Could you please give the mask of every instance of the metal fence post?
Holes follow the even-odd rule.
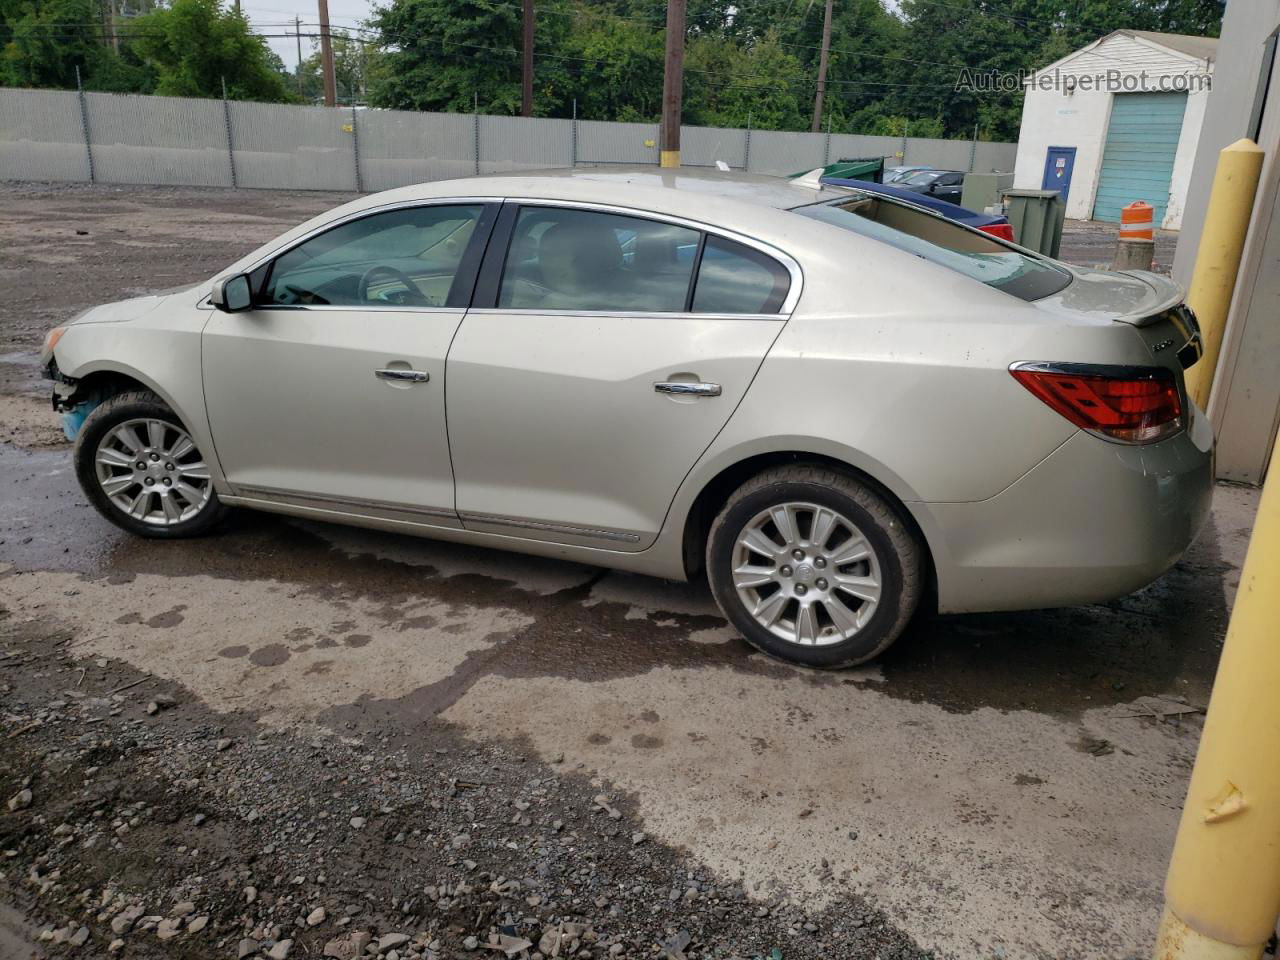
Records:
[[[474,171],[475,175],[480,175],[480,120],[478,110],[478,91],[473,94],[473,138],[474,160]]]
[[[231,117],[227,92],[225,77],[222,77],[222,85],[225,132],[230,174],[231,188],[238,188],[236,168],[235,164]]]
[[[969,158],[968,172],[973,172],[976,160],[976,149],[978,137],[978,125],[975,123],[974,134],[971,143],[970,157]]]
[[[750,152],[751,138],[752,120],[751,113],[748,112],[745,135],[743,169],[748,172],[750,171]]]
[[[361,171],[358,128],[358,113],[354,101],[351,108],[352,114],[351,124],[352,128],[353,158],[354,162],[355,191],[359,193],[364,192]]]
[[[578,139],[577,101],[574,97],[573,104],[571,135],[571,166],[576,166]]]
[[[89,179],[91,183],[96,181],[94,162],[92,153],[90,133],[86,99],[81,80],[80,67],[76,65],[75,70],[77,85],[81,129],[85,147]]]
[[[827,130],[826,130],[824,146],[824,167],[831,163],[830,149],[831,143],[831,117],[828,116]]]

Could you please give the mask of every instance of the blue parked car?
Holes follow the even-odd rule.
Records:
[[[927,194],[904,189],[896,185],[878,183],[866,180],[835,177],[821,177],[821,183],[849,187],[898,199],[932,211],[952,220],[982,231],[1009,242],[1014,242],[1012,227],[1007,218],[976,212],[947,201],[938,199]]]

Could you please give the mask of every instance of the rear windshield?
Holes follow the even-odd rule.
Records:
[[[966,228],[935,214],[884,198],[865,195],[795,208],[793,212],[875,239],[957,272],[1026,301],[1033,301],[1056,293],[1070,283],[1072,274],[1051,262],[1024,254],[980,232]]]

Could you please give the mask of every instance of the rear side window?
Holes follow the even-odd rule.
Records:
[[[961,226],[942,217],[907,204],[868,194],[862,194],[852,198],[795,208],[793,212],[878,240],[1024,300],[1033,301],[1058,292],[1071,282],[1072,276],[1066,269],[1048,260],[1031,256],[999,242],[987,235]]]
[[[789,290],[790,276],[787,270],[775,260],[759,251],[737,242],[709,235],[705,243],[692,303],[692,312],[716,314],[762,314],[778,312]]]
[[[520,209],[502,275],[498,307],[516,309],[659,312],[685,311],[700,232],[669,223],[597,211],[530,206]]]

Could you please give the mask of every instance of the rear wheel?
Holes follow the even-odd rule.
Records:
[[[90,501],[108,520],[133,533],[151,538],[179,538],[203,534],[212,528],[227,511],[214,492],[207,461],[179,419],[159,397],[148,391],[131,391],[111,397],[90,414],[76,439],[75,460],[78,479]]]
[[[880,654],[898,637],[918,605],[922,588],[921,548],[899,513],[881,494],[843,473],[817,466],[786,466],[765,471],[736,490],[713,524],[707,544],[707,568],[712,590],[723,612],[751,645],[777,658],[821,668],[840,668],[863,662]]]

